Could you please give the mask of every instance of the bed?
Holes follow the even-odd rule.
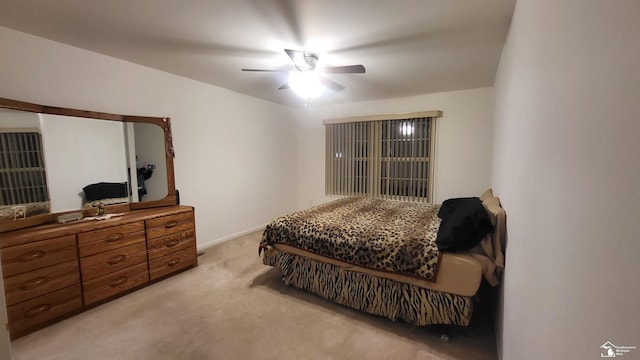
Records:
[[[100,206],[104,206],[120,204],[126,204],[130,202],[129,195],[128,184],[125,182],[101,182],[88,185],[83,188],[83,208],[89,209],[90,208],[99,208]]]
[[[474,310],[475,297],[483,278],[492,286],[497,285],[504,267],[503,249],[505,229],[505,213],[490,189],[477,198],[490,222],[490,230],[470,249],[463,251],[440,251],[438,233],[442,233],[445,225],[452,229],[451,221],[470,221],[469,214],[451,214],[444,220],[439,217],[447,201],[440,205],[354,197],[343,198],[275,219],[265,229],[259,248],[263,263],[280,270],[284,283],[316,294],[331,301],[362,311],[396,321],[400,319],[418,326],[438,324],[468,326]]]

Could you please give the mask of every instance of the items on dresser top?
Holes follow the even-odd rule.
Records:
[[[99,221],[83,221],[66,224],[52,224],[3,233],[0,246],[10,331],[12,338],[21,336],[96,304],[197,264],[194,211],[192,207],[182,206],[173,206],[154,209],[127,212],[118,217]]]

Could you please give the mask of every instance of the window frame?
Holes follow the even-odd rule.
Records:
[[[434,198],[437,136],[437,119],[442,117],[442,111],[426,111],[422,112],[367,116],[322,120],[325,127],[325,195],[330,196],[364,196],[389,199],[426,202],[432,203]],[[381,129],[387,125],[387,140],[390,145],[392,141],[397,145],[402,141],[412,140],[411,147],[416,146],[418,140],[425,141],[417,156],[390,156],[382,153],[384,136]],[[404,126],[405,122],[413,122],[414,126],[419,121],[426,122],[427,138],[416,138],[414,133],[411,138],[403,139],[389,137],[389,124]],[[390,167],[393,162],[397,167],[402,163],[409,164],[409,177],[403,177],[407,172],[407,168],[402,171],[396,170],[391,178],[388,168],[386,173],[387,185],[392,178],[396,185],[392,192],[388,186],[383,192],[383,161]],[[414,175],[413,167],[418,162],[422,163],[419,174]],[[366,146],[357,145],[362,141],[363,134],[367,135]],[[399,184],[403,184],[406,190],[402,192]],[[345,154],[336,151],[344,148]],[[335,159],[346,157],[340,162]],[[427,196],[417,196],[423,193]],[[411,154],[415,153],[412,147]]]
[[[0,182],[17,183],[21,185],[10,194],[5,188],[0,188],[0,207],[11,207],[34,203],[42,203],[50,201],[49,196],[43,144],[40,128],[7,128],[0,131],[0,150],[2,150],[0,161]],[[7,134],[14,134],[13,139]],[[34,136],[27,140],[27,136]]]

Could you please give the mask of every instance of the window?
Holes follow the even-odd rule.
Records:
[[[13,205],[49,201],[43,157],[41,135],[37,130],[31,131],[20,130],[14,132],[6,131],[0,132],[0,205]]]
[[[385,198],[420,201],[432,201],[432,182],[435,118],[441,116],[441,111],[431,112],[373,117],[330,120],[326,120],[326,191],[326,195],[361,195]]]

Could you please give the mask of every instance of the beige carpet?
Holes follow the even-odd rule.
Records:
[[[480,307],[467,333],[456,331],[450,343],[439,342],[439,330],[432,327],[421,328],[365,314],[327,301],[315,295],[284,286],[277,270],[263,265],[256,251],[261,233],[256,232],[206,249],[197,267],[14,341],[12,345],[14,360],[42,359],[137,359],[376,359],[496,359],[494,336],[487,307]]]

